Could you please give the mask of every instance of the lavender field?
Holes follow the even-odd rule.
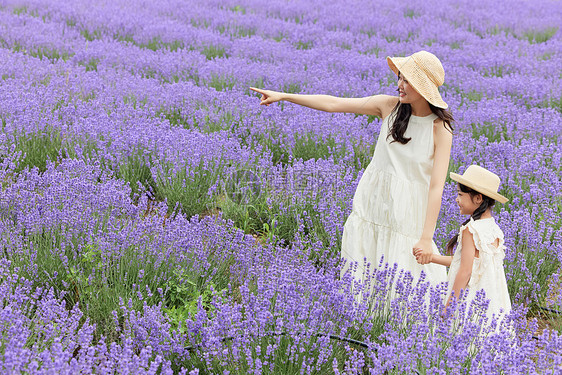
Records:
[[[0,373],[197,374],[505,374],[562,374],[562,131],[562,30],[562,4],[557,1],[430,0],[419,2],[206,0],[110,1],[0,0],[0,237]],[[390,265],[379,267],[369,281],[374,294],[369,301],[354,295],[361,287],[340,276],[340,240],[355,188],[373,153],[382,121],[375,117],[320,112],[283,102],[265,108],[250,86],[296,93],[312,93],[351,97],[396,93],[396,77],[386,63],[385,56],[405,56],[424,48],[441,59],[447,75],[441,92],[456,118],[450,169],[459,172],[476,163],[498,174],[509,203],[495,207],[494,214],[506,237],[505,269],[514,312],[504,321],[486,321],[486,298],[471,306],[460,300],[442,317],[444,287],[433,288]],[[463,220],[454,201],[456,184],[447,180],[435,241],[441,250]],[[388,302],[388,284],[397,283],[396,299]]]

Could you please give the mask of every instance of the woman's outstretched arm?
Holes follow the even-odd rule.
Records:
[[[444,125],[441,119],[434,124],[434,142],[435,146],[434,157],[434,162],[428,194],[428,201],[425,220],[422,235],[419,241],[413,246],[413,253],[417,249],[422,249],[421,253],[418,253],[418,261],[422,264],[426,264],[431,261],[432,247],[432,242],[436,224],[440,209],[443,190],[448,168],[452,143],[452,133]]]
[[[386,95],[376,95],[368,97],[358,98],[343,98],[327,95],[310,95],[283,93],[270,90],[259,89],[250,87],[250,89],[261,94],[261,100],[260,105],[268,105],[278,101],[286,101],[318,110],[329,112],[335,112],[352,113],[378,116],[384,118],[390,113],[398,101],[398,97]]]

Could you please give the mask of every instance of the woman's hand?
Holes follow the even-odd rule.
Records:
[[[416,257],[416,261],[420,264],[427,264],[422,262],[422,255],[423,249],[419,248],[414,248],[414,256]],[[434,254],[431,254],[429,259],[431,260],[427,263],[433,263],[434,261]]]
[[[433,253],[431,240],[421,239],[413,246],[413,254],[416,258],[417,262],[420,264],[427,264],[431,262],[432,255]]]
[[[250,89],[261,94],[262,95],[260,99],[260,105],[264,105],[268,106],[273,103],[279,101],[283,100],[282,93],[270,90],[258,89],[259,88],[250,87]]]

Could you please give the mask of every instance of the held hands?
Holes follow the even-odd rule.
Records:
[[[250,87],[251,90],[261,94],[262,95],[260,99],[260,105],[264,105],[268,106],[273,103],[279,101],[283,99],[280,92],[278,92],[270,90],[258,89],[259,88]]]
[[[419,264],[427,264],[431,263],[433,251],[432,248],[432,244],[430,240],[420,239],[413,247],[413,254],[416,258],[416,259]]]

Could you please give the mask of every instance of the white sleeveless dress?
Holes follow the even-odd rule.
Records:
[[[462,242],[462,233],[467,227],[472,234],[476,248],[479,252],[479,257],[474,259],[471,276],[467,286],[468,292],[467,301],[474,300],[478,291],[483,289],[489,302],[488,308],[486,314],[489,318],[493,313],[501,317],[501,311],[508,313],[511,309],[511,304],[504,269],[503,264],[503,260],[505,256],[504,235],[502,231],[493,218],[480,219],[475,221],[471,218],[469,222],[460,228],[458,242],[448,274],[448,287],[447,300],[452,292],[453,283],[460,267],[461,262]],[[498,240],[498,247],[493,245]]]
[[[391,265],[397,262],[398,268],[408,271],[417,279],[423,270],[427,279],[434,285],[447,280],[446,267],[434,264],[419,265],[412,251],[413,245],[421,238],[427,209],[428,193],[434,158],[433,124],[437,117],[434,113],[425,117],[411,116],[404,136],[410,140],[406,145],[392,141],[392,137],[386,138],[394,118],[394,113],[384,118],[372,160],[362,175],[353,198],[352,211],[344,226],[341,254],[346,262],[342,271],[342,276],[350,269],[355,280],[365,281],[364,259],[370,264],[370,272],[379,265],[381,258]],[[437,247],[433,241],[433,252],[439,254]],[[357,267],[350,267],[352,262],[357,262]]]

